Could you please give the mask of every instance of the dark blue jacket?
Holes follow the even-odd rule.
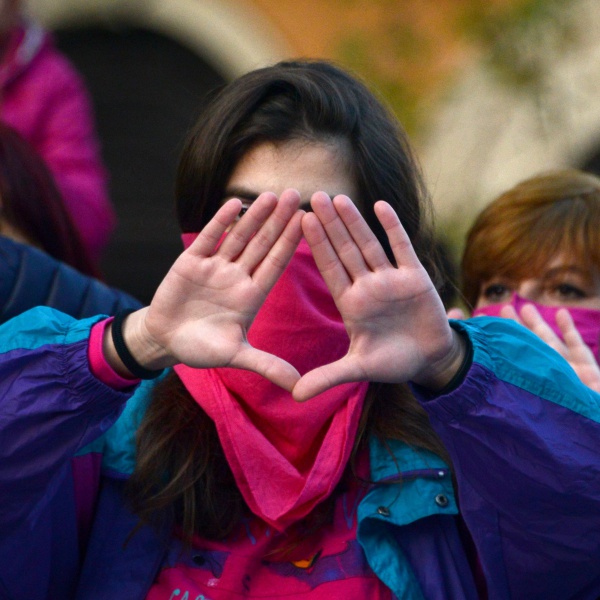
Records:
[[[101,314],[112,315],[121,310],[141,308],[141,303],[127,293],[108,286],[96,279],[82,274],[73,268],[55,259],[44,252],[31,246],[19,243],[0,235],[0,324],[33,307],[42,305],[51,307],[79,319]]]

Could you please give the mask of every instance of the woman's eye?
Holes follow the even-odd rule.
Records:
[[[482,294],[485,299],[490,303],[499,302],[506,300],[510,297],[511,291],[507,285],[499,283],[494,283],[488,285],[484,287]]]
[[[251,203],[244,203],[243,202],[242,207],[238,215],[238,219],[245,215],[246,213],[249,209],[251,205]]]
[[[581,289],[571,284],[563,283],[555,286],[554,291],[557,296],[561,299],[570,300],[576,300],[581,299],[586,297],[586,293]]]

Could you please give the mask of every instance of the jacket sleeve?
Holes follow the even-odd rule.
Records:
[[[434,398],[416,392],[451,456],[456,475],[461,512],[473,536],[488,583],[490,598],[597,598],[600,594],[600,406],[600,396],[583,385],[567,363],[536,336],[510,320],[481,317],[455,325],[468,335],[474,351],[472,364],[464,381],[452,392]]]
[[[0,326],[0,499],[0,531],[5,533],[22,520],[35,520],[60,486],[72,458],[79,449],[101,436],[117,419],[132,391],[116,391],[106,386],[93,376],[88,368],[87,347],[90,328],[99,318],[77,321],[59,312],[40,306]]]
[[[108,242],[116,221],[114,211],[108,195],[107,173],[102,162],[99,143],[96,133],[93,106],[83,80],[67,59],[57,51],[49,38],[37,61],[32,62],[29,75],[30,84],[38,95],[38,102],[43,111],[34,142],[36,149],[49,166],[61,191],[68,210],[92,258],[97,261]]]
[[[121,310],[141,308],[141,303],[127,293],[109,286],[94,278],[84,275],[68,265],[57,260],[37,248],[0,236],[0,324],[38,305],[49,306],[76,318],[81,319],[100,314],[112,315]]]

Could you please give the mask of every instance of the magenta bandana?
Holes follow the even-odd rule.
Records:
[[[575,326],[582,338],[584,342],[592,351],[597,360],[600,364],[600,310],[594,309],[565,306],[550,306],[538,304],[514,294],[510,302],[500,303],[476,309],[473,312],[473,316],[500,316],[500,312],[503,307],[509,305],[513,306],[519,315],[522,308],[525,304],[531,304],[537,309],[543,319],[552,329],[561,340],[562,335],[556,321],[556,314],[560,308],[566,308],[569,312],[573,320]]]
[[[304,403],[295,402],[290,393],[252,372],[232,368],[194,369],[179,364],[175,370],[192,396],[214,421],[227,459],[243,497],[253,513],[280,531],[310,513],[315,506],[329,496],[341,478],[353,447],[368,383],[362,382],[337,386]],[[314,262],[308,244],[302,240],[290,263],[266,299],[248,332],[248,340],[255,347],[278,356],[289,362],[302,374],[343,357],[349,348],[349,338],[331,295]],[[187,234],[186,245],[192,242]]]

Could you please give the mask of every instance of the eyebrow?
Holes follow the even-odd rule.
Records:
[[[589,279],[590,275],[589,271],[575,265],[560,265],[550,269],[537,279],[546,279],[551,278],[564,273],[572,273]],[[528,277],[517,277],[513,275],[501,274],[497,275],[492,275],[482,278],[481,285],[482,287],[495,283],[514,283],[524,279],[528,279]],[[537,277],[531,277],[531,279],[535,279]]]
[[[253,201],[258,198],[259,194],[249,189],[241,187],[233,187],[231,188],[227,188],[224,193],[224,198],[235,198],[249,200]]]
[[[575,265],[559,265],[561,266],[554,267],[548,270],[541,279],[548,279],[564,273],[571,273],[575,275],[579,275],[585,279],[589,280],[591,276],[588,270],[582,268]]]

